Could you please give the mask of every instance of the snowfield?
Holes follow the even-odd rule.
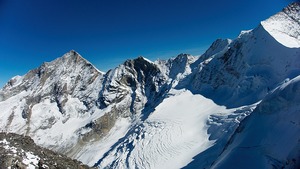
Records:
[[[210,116],[214,115],[216,116],[221,115],[226,116],[233,115],[236,109],[226,109],[226,107],[217,105],[211,100],[199,95],[195,95],[187,90],[171,90],[168,96],[144,122],[133,129],[131,133],[124,139],[116,145],[100,160],[99,167],[104,168],[181,168],[193,161],[193,157],[207,149],[215,144],[215,140],[211,139],[210,138],[208,120]],[[231,123],[233,129],[243,117],[245,111],[240,111],[239,116],[225,122],[221,120],[211,120],[220,125],[211,128],[210,133],[216,133],[219,129],[226,133],[229,125],[222,125],[225,123]],[[216,139],[218,136],[213,137]]]

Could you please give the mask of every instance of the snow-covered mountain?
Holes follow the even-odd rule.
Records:
[[[293,78],[298,75],[300,71],[299,52],[299,47],[290,47],[289,44],[291,41],[285,37],[287,36],[295,42],[300,42],[299,25],[299,5],[292,5],[263,22],[255,29],[248,31],[242,31],[238,38],[234,40],[217,40],[203,56],[199,58],[200,66],[193,76],[190,88],[194,93],[200,93],[212,99],[217,103],[231,107],[235,107],[254,103],[263,98],[269,91],[273,89],[286,78]]]
[[[1,129],[10,132],[15,132],[21,134],[25,134],[33,137],[38,144],[57,151],[64,152],[68,151],[74,145],[74,132],[81,133],[80,127],[81,123],[74,126],[78,121],[87,120],[90,115],[97,110],[96,104],[100,90],[102,86],[103,73],[99,72],[96,68],[74,51],[71,51],[60,58],[48,63],[43,63],[39,68],[29,71],[25,76],[16,76],[9,81],[0,92],[1,103],[0,103],[2,111],[1,116]]]
[[[196,57],[186,54],[181,54],[174,58],[152,62],[143,57],[125,61],[116,68],[104,73],[98,70],[74,50],[51,62],[43,63],[39,68],[29,71],[26,75],[13,77],[0,91],[0,128],[5,131],[31,136],[37,144],[77,159],[89,165],[104,168],[220,168],[228,167],[237,168],[248,166],[249,158],[256,160],[255,165],[260,168],[277,167],[299,167],[299,143],[300,127],[298,102],[300,102],[298,84],[300,72],[300,3],[292,3],[280,12],[262,22],[254,30],[244,31],[235,39],[217,39],[202,56]],[[240,164],[233,165],[238,156]],[[280,137],[275,133],[282,133]],[[280,139],[276,143],[273,139]]]
[[[225,147],[222,153],[211,168],[233,168],[229,166],[232,166],[239,168],[299,168],[300,164],[299,157],[300,159],[300,142],[299,144],[300,136],[299,134],[300,130],[300,120],[299,116],[300,108],[299,104],[300,98],[300,76],[297,77],[281,85],[274,91],[265,97],[250,116],[246,117],[241,123],[233,136]]]

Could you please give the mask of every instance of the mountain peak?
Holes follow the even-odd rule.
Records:
[[[79,54],[79,53],[72,49],[73,50],[71,50],[62,56],[68,57],[77,56],[83,57]]]
[[[67,89],[71,89],[67,92],[72,93],[80,87],[80,85],[84,85],[93,83],[97,78],[102,76],[105,73],[101,72],[74,50],[71,50],[62,56],[50,62],[44,62],[42,65],[35,69],[31,70],[23,76],[17,76],[8,81],[2,90],[8,91],[4,97],[4,95],[0,96],[0,100],[4,100],[24,90],[27,91],[35,91],[32,95],[36,95],[34,93],[38,93],[47,94],[52,92],[57,86]],[[37,87],[40,90],[36,90]],[[82,91],[84,89],[80,89]]]
[[[184,53],[182,53],[178,55],[175,59],[182,60],[188,60],[191,56],[192,58],[192,55]]]
[[[145,65],[153,64],[154,66],[154,63],[148,59],[142,56],[140,56],[134,59],[129,59],[124,62],[124,65],[127,66],[138,64],[147,64]]]
[[[150,63],[154,63],[153,62],[146,58],[142,56],[137,57],[139,58],[134,59],[134,61],[145,61]]]
[[[188,65],[189,64],[190,64],[195,61],[196,57],[193,56],[189,54],[182,53],[180,54],[175,58],[174,57],[173,62],[177,62],[179,64],[183,65],[184,67]],[[182,66],[176,65],[180,67]]]
[[[79,63],[77,62],[82,61],[88,62],[87,60],[82,57],[79,53],[74,50],[71,50],[65,54],[61,57],[62,61],[66,61],[71,60],[75,61],[75,63]]]
[[[66,52],[74,55],[76,54],[78,55],[80,54],[73,49],[71,50],[68,52]]]
[[[262,27],[273,37],[280,43],[285,46],[291,48],[299,48],[300,46],[300,21],[299,23],[300,17],[300,4],[297,2],[293,2],[295,3],[292,3],[286,7],[280,12],[261,22]]]
[[[104,74],[105,73],[101,71],[96,68],[96,67],[83,57],[77,52],[74,50],[70,50],[70,51],[66,53],[62,56],[50,62],[44,62],[42,66],[41,67],[45,66],[52,67],[58,67],[62,66],[66,68],[67,69],[72,69],[76,67],[79,67],[80,65],[84,67],[91,67],[97,71],[102,74]]]
[[[202,56],[199,58],[198,62],[195,63],[198,64],[203,61],[213,56],[214,56],[222,51],[225,51],[232,41],[231,39],[219,39],[215,40]]]

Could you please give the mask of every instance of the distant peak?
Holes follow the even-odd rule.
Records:
[[[130,68],[137,70],[142,70],[144,72],[157,72],[159,71],[156,65],[156,64],[142,56],[140,56],[134,59],[126,60],[123,65]],[[156,71],[153,71],[154,70]]]
[[[153,62],[146,58],[142,56],[140,56],[134,59],[130,59],[126,60],[124,64],[127,65],[129,63],[138,63],[147,62],[153,64]]]
[[[78,57],[83,58],[79,53],[74,50],[71,50],[62,56],[65,58],[72,57]]]
[[[50,62],[44,62],[42,65],[42,67],[49,66],[59,66],[63,65],[66,66],[77,65],[81,65],[92,66],[94,70],[95,69],[100,73],[104,74],[105,73],[99,70],[92,64],[87,60],[80,55],[79,53],[74,50],[70,50],[70,51],[66,53],[62,56]]]
[[[182,53],[178,55],[174,60],[174,61],[187,63],[188,62],[193,58],[193,56],[189,54]]]
[[[72,49],[72,51],[71,49],[68,53],[78,54],[78,52],[76,52],[76,51]]]
[[[142,56],[138,56],[138,57],[133,60],[144,60],[146,59]]]
[[[70,50],[70,51],[66,53],[61,57],[56,60],[57,61],[65,63],[70,62],[68,63],[73,62],[78,63],[82,62],[83,63],[91,63],[88,61],[79,54],[79,53],[74,50]]]
[[[209,58],[210,57],[215,55],[219,53],[224,50],[226,50],[228,46],[232,43],[232,40],[230,39],[219,39],[215,40],[202,56],[199,58],[199,62],[201,62]]]
[[[146,61],[151,63],[153,62],[148,59],[142,56],[140,56],[137,58],[133,60],[141,60]]]
[[[79,53],[74,50],[70,50],[69,53],[73,55],[81,55]]]
[[[192,56],[190,54],[182,53],[177,56],[178,57],[187,57]]]

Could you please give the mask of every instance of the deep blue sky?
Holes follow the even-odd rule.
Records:
[[[106,71],[117,66],[127,59],[142,55],[151,60],[162,59],[173,57],[180,53],[189,53],[196,55],[203,53],[216,38],[236,38],[241,30],[247,30],[256,27],[261,21],[278,12],[292,1],[284,0],[228,0],[224,1],[202,0],[0,0],[0,88],[12,77],[16,75],[23,75],[28,71],[39,66],[43,61],[50,61],[73,49],[78,52],[102,71]]]

